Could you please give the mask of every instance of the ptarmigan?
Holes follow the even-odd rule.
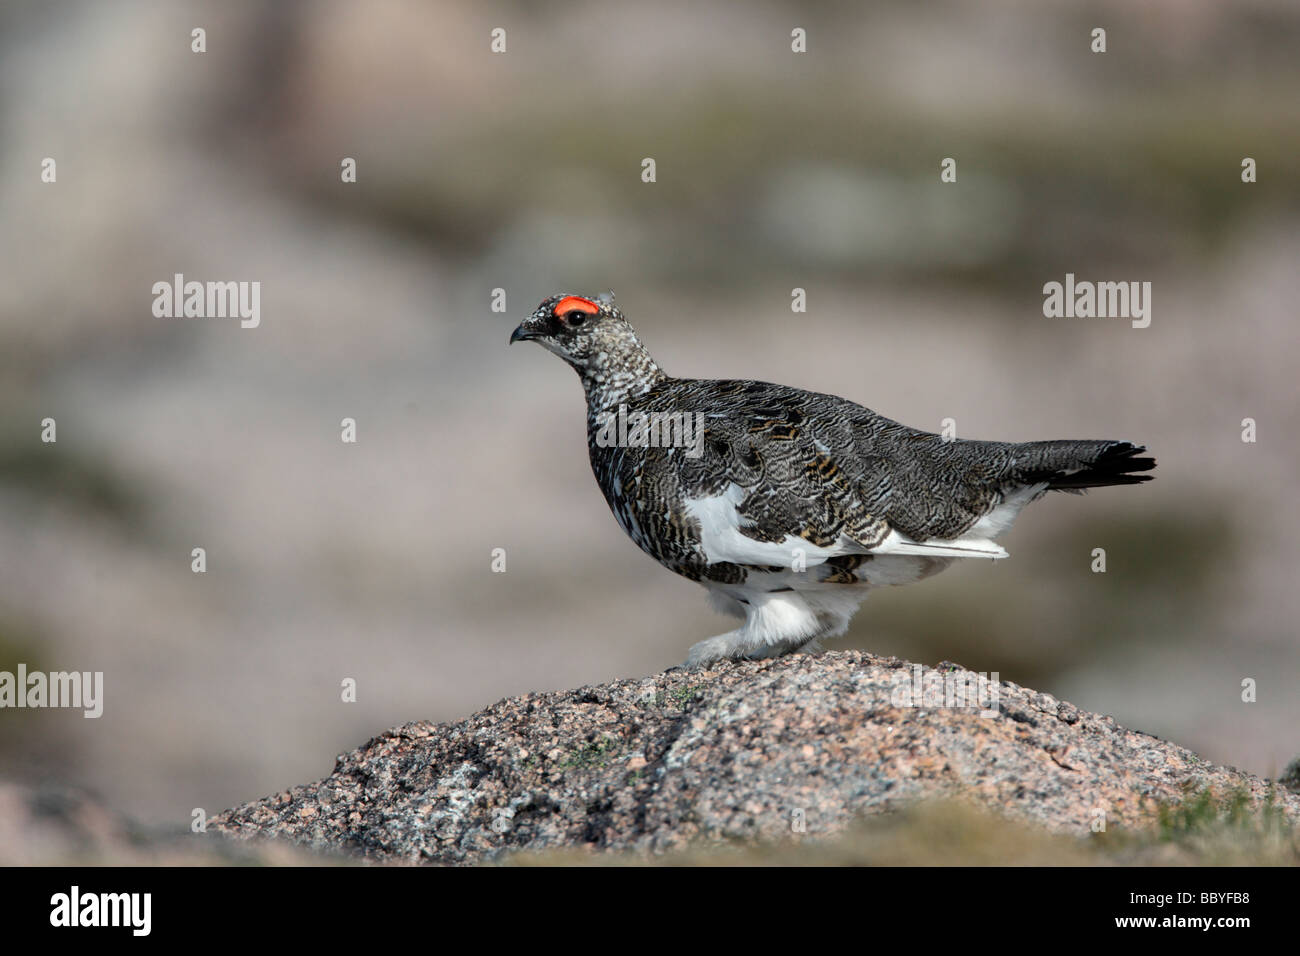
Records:
[[[671,378],[658,367],[608,293],[600,296],[554,295],[515,329],[509,341],[534,340],[576,369],[586,393],[590,464],[618,523],[639,547],[665,567],[707,587],[719,608],[745,618],[738,629],[693,645],[686,663],[692,667],[725,658],[767,657],[815,647],[819,639],[841,635],[870,588],[921,581],[962,557],[1004,558],[1008,553],[995,543],[1025,505],[1052,490],[1070,491],[1147,481],[1155,459],[1137,456],[1146,448],[1126,441],[1064,440],[1017,443],[949,439],[902,425],[843,398],[765,382]]]

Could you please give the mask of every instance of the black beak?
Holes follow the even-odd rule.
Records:
[[[509,343],[514,344],[515,342],[529,340],[537,336],[533,331],[526,329],[522,324],[511,333]]]

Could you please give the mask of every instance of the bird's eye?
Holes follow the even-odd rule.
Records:
[[[571,310],[565,314],[565,322],[572,327],[579,327],[584,323],[587,317],[586,313],[580,310]]]

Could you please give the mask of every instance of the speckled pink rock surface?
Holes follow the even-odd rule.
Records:
[[[996,704],[908,700],[917,682],[975,678],[953,663],[919,671],[905,661],[849,651],[668,672],[559,693],[539,693],[503,700],[464,720],[438,725],[418,721],[390,731],[338,759],[334,771],[323,780],[226,811],[212,819],[208,829],[240,837],[275,837],[320,849],[345,850],[377,862],[475,863],[519,849],[574,848],[662,851],[701,841],[782,837],[801,824],[807,837],[830,836],[857,817],[936,797],[957,798],[1056,831],[1088,835],[1102,814],[1107,827],[1146,825],[1162,801],[1178,801],[1190,791],[1244,792],[1258,805],[1272,789],[1266,780],[1207,763],[1188,750],[1012,683],[998,685]],[[1300,821],[1300,795],[1274,787],[1280,812]]]

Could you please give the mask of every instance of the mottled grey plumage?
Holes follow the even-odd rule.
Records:
[[[776,655],[843,632],[869,586],[908,583],[936,573],[960,556],[1005,557],[993,539],[1008,528],[1022,506],[1051,490],[1079,492],[1088,487],[1146,481],[1155,461],[1137,456],[1145,448],[1126,441],[1086,440],[1017,443],[953,440],[902,425],[843,398],[763,382],[675,379],[660,371],[608,294],[600,297],[552,295],[515,331],[510,340],[533,339],[569,362],[582,379],[588,405],[588,435],[593,471],[614,515],[636,544],[670,570],[709,586],[723,609],[745,614],[746,626],[693,647],[688,664],[724,657]],[[626,417],[685,415],[704,425],[698,458],[685,447],[632,447],[603,441],[619,408]]]

